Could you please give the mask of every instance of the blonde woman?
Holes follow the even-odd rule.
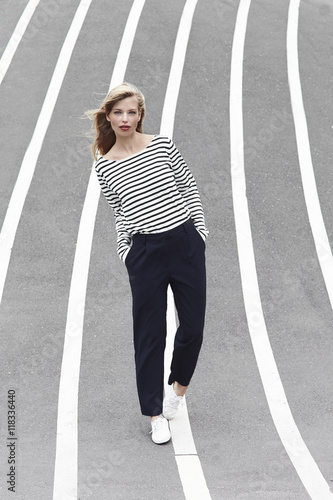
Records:
[[[137,388],[142,414],[151,417],[152,441],[160,445],[170,440],[168,420],[174,418],[194,372],[202,343],[206,300],[205,241],[208,234],[205,224],[203,209],[194,177],[171,139],[157,135],[145,135],[142,130],[145,113],[145,101],[141,92],[134,86],[128,83],[123,83],[112,90],[107,96],[99,109],[92,113],[96,135],[93,147],[96,173],[103,193],[114,212],[117,235],[118,254],[128,271],[133,303],[132,307]],[[167,285],[172,287],[179,321],[174,343],[174,348],[167,391],[163,402],[164,356],[166,336]]]

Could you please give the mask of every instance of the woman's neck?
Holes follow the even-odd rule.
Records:
[[[135,130],[134,134],[129,137],[116,137],[116,141],[113,150],[115,152],[130,155],[135,152],[141,148],[143,143],[144,135],[136,131]]]
[[[152,141],[154,137],[153,135],[149,135],[137,132],[130,137],[123,138],[118,136],[114,145],[108,153],[104,157],[111,161],[118,161],[137,153],[145,149]]]

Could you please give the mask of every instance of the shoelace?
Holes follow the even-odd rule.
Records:
[[[178,398],[180,397],[176,396],[173,396],[169,398],[165,401],[165,406],[170,406],[176,409],[177,409],[180,404],[183,400],[183,398],[179,399]]]
[[[152,424],[152,431],[151,429],[150,433],[154,432],[158,432],[163,426],[164,425],[164,421],[160,416],[159,418],[153,421]]]

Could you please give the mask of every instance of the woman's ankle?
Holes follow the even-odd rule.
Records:
[[[153,421],[159,418],[160,417],[162,417],[162,414],[160,414],[156,416],[151,416],[151,421]]]
[[[189,386],[183,386],[177,382],[175,381],[173,384],[174,392],[175,392],[177,396],[184,396],[185,393],[188,387]]]

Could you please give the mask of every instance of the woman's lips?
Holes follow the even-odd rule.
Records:
[[[129,130],[130,127],[128,126],[124,126],[120,127],[121,129],[121,130],[125,131]]]

